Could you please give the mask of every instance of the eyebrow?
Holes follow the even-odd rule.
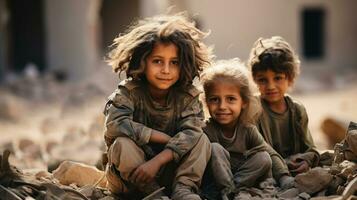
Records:
[[[157,58],[165,58],[163,56],[157,55],[153,55],[150,57]],[[172,59],[178,59],[177,55],[176,57],[169,58]]]

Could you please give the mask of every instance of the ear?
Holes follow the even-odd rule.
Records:
[[[243,101],[242,106],[243,109],[245,109],[248,105],[249,104]]]
[[[291,87],[293,86],[294,82],[294,81],[289,78],[288,81],[288,86]]]

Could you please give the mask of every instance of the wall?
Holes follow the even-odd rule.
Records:
[[[300,22],[302,9],[306,7],[321,7],[325,8],[326,14],[326,38],[325,42],[326,52],[325,57],[321,60],[307,60],[301,57],[304,70],[314,73],[323,69],[341,69],[342,67],[347,70],[352,68],[357,69],[357,60],[354,55],[357,50],[357,13],[354,8],[357,8],[357,1],[351,0],[302,0],[296,1],[274,0],[267,1],[253,0],[248,1],[240,0],[227,0],[223,1],[207,0],[204,1],[200,0],[193,1],[185,0],[188,9],[193,14],[197,14],[201,20],[203,28],[206,30],[210,29],[212,32],[206,42],[215,45],[215,51],[219,59],[226,58],[239,57],[245,61],[248,57],[250,48],[255,40],[260,37],[270,37],[274,35],[281,35],[302,55]]]

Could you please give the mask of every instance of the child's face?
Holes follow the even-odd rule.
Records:
[[[174,85],[179,78],[180,74],[179,60],[177,54],[178,50],[175,44],[169,43],[159,43],[159,42],[154,45],[153,51],[148,56],[146,60],[146,64],[145,73],[146,78],[149,83],[149,87],[152,92],[163,92],[168,91],[171,86]]]
[[[241,98],[239,89],[236,84],[226,81],[218,81],[214,83],[206,94],[206,102],[209,112],[211,116],[216,122],[225,127],[229,128],[233,128],[236,124],[239,118],[240,114],[242,110],[245,106],[245,104]]]
[[[271,70],[266,70],[268,71],[263,71],[257,72],[254,78],[255,81],[258,87],[261,94],[261,97],[269,103],[276,103],[283,102],[284,100],[284,96],[288,89],[291,84],[291,82],[285,73],[277,73]]]

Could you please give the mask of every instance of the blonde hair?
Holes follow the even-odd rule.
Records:
[[[180,77],[176,85],[186,86],[188,84],[192,84],[192,80],[197,76],[198,76],[203,69],[210,64],[212,56],[212,49],[206,46],[202,41],[209,33],[206,33],[201,31],[195,27],[195,23],[189,21],[186,13],[179,13],[175,15],[160,15],[142,20],[131,26],[124,35],[120,35],[114,39],[112,46],[116,47],[109,53],[107,61],[116,73],[126,72],[127,76],[132,78],[135,80],[141,80],[145,79],[144,73],[145,71],[145,61],[147,57],[152,51],[155,44],[159,42],[166,43],[172,43],[177,46],[178,50],[179,64],[181,69],[180,73]]]
[[[201,76],[201,81],[204,91],[205,97],[209,95],[211,87],[218,82],[225,81],[236,85],[240,91],[240,95],[242,99],[246,106],[242,111],[239,118],[240,123],[248,124],[249,123],[255,123],[261,111],[261,107],[259,101],[258,103],[258,98],[254,97],[253,90],[254,92],[254,86],[250,78],[248,68],[237,58],[229,60],[224,60],[218,61],[210,67],[204,70]]]
[[[294,51],[292,47],[282,37],[278,36],[274,36],[266,39],[260,37],[254,44],[251,50],[249,59],[248,64],[252,72],[254,78],[258,72],[262,71],[271,70],[277,73],[282,73],[286,74],[289,80],[293,82],[300,72],[300,61],[297,55]]]

